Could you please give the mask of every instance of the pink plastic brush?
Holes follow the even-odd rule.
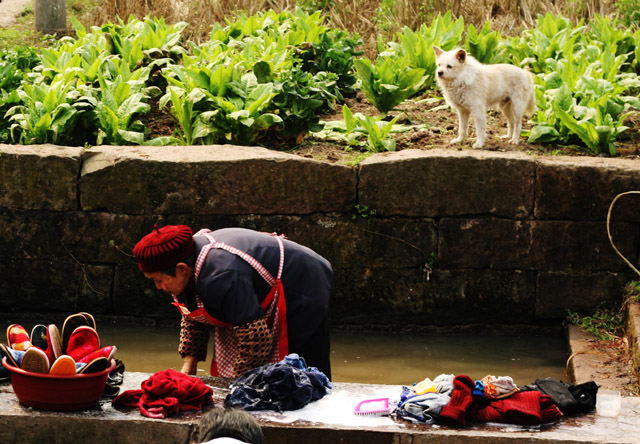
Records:
[[[358,403],[354,409],[354,414],[358,415],[377,416],[382,416],[389,415],[393,410],[389,403],[389,398],[380,398],[378,399],[370,399],[364,400]]]

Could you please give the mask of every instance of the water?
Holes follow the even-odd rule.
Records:
[[[332,336],[332,369],[335,381],[389,384],[406,384],[420,381],[426,377],[433,378],[442,373],[469,375],[473,379],[480,379],[487,375],[511,376],[518,385],[528,384],[539,378],[548,376],[567,381],[564,371],[567,357],[565,340],[561,337],[539,336],[502,336],[483,334],[437,335],[409,335],[374,333],[348,333],[338,332]]]
[[[518,385],[529,384],[538,378],[551,377],[566,381],[567,377],[564,372],[567,356],[565,339],[559,334],[554,336],[530,335],[495,335],[474,333],[454,335],[433,335],[335,331],[332,334],[332,370],[334,382],[352,382],[372,384],[406,385],[421,381],[427,377],[432,379],[442,373],[465,374],[474,379],[480,379],[487,375],[511,376]],[[116,356],[124,362],[127,371],[153,373],[170,368],[180,370],[183,362],[177,353],[179,332],[178,327],[141,327],[106,325],[97,325],[102,345],[116,345],[118,349]],[[198,376],[209,375],[210,351],[207,362],[199,363]]]

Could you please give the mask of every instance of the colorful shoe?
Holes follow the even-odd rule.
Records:
[[[100,349],[100,343],[98,334],[94,328],[87,326],[78,326],[70,336],[66,350],[66,354],[72,357],[77,362],[81,361],[81,359],[94,352]]]
[[[107,383],[113,385],[121,385],[123,382],[125,367],[124,363],[119,359],[115,358],[116,366],[113,371],[108,374]]]
[[[7,366],[20,367],[17,363],[15,358],[12,355],[12,353],[20,353],[24,354],[24,352],[9,351],[10,349],[3,344],[0,344],[0,383],[2,382],[9,381],[11,376],[10,370],[2,363],[2,358],[6,357]]]
[[[62,355],[57,358],[51,367],[49,373],[53,375],[76,375],[76,364],[73,358],[67,355]]]
[[[47,329],[45,325],[41,324],[36,324],[33,328],[30,335],[30,340],[31,344],[36,346],[44,350],[47,346],[46,335],[46,331]]]
[[[29,336],[25,328],[18,324],[11,324],[7,329],[7,342],[10,348],[20,351],[26,351],[32,345],[29,339]]]
[[[45,352],[37,347],[31,346],[25,353],[22,360],[21,367],[24,370],[28,372],[41,373],[48,373],[50,368],[49,360]]]
[[[17,351],[12,349],[8,347],[4,344],[0,344],[0,361],[1,363],[1,358],[6,356],[8,364],[12,366],[17,368],[21,368],[22,359],[25,353],[24,351]]]
[[[47,340],[47,327],[42,324],[38,324],[33,327],[30,336],[30,341],[32,345],[37,347],[46,352],[50,362],[54,360],[50,350],[49,344]]]
[[[88,326],[95,329],[95,322],[92,316],[89,320],[86,315],[82,313],[77,313],[67,317],[64,322],[62,329],[62,350],[66,351],[68,347],[69,338],[76,328],[82,326]]]
[[[120,390],[121,389],[117,386],[110,384],[107,382],[105,385],[104,394],[103,392],[103,397],[108,398],[114,398],[119,394]]]
[[[92,328],[97,329],[96,323],[94,317],[90,313],[84,312],[82,312],[78,313],[84,316],[88,323],[87,325],[91,326]]]
[[[49,362],[54,362],[58,356],[63,355],[60,335],[58,329],[53,323],[46,326],[39,324],[33,327],[30,338],[32,344],[46,352]]]
[[[79,372],[79,374],[85,374],[96,373],[104,370],[108,368],[110,364],[110,362],[107,358],[103,357],[99,357],[86,364]]]
[[[114,358],[116,366],[108,375],[103,397],[110,398],[114,398],[119,394],[120,390],[118,386],[122,384],[124,375],[125,368],[124,363],[120,360]]]
[[[49,324],[47,327],[47,340],[51,350],[54,360],[63,355],[62,339],[59,330],[55,324]]]
[[[117,350],[116,346],[107,346],[93,352],[78,360],[78,362],[85,363],[89,363],[97,358],[101,357],[105,357],[109,362],[113,357]]]

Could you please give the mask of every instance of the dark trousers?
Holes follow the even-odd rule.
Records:
[[[295,338],[289,338],[289,353],[296,353],[305,360],[307,366],[316,367],[326,375],[331,381],[330,346],[330,336],[328,319],[326,317],[318,327],[304,343],[300,344],[296,344]]]

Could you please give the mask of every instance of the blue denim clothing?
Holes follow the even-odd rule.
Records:
[[[229,407],[241,408],[245,410],[272,410],[276,411],[297,410],[314,401],[320,399],[330,392],[332,386],[325,374],[313,367],[307,367],[304,359],[295,354],[290,354],[281,361],[275,364],[269,364],[250,370],[238,378],[231,386],[231,391],[225,399],[224,404]]]

